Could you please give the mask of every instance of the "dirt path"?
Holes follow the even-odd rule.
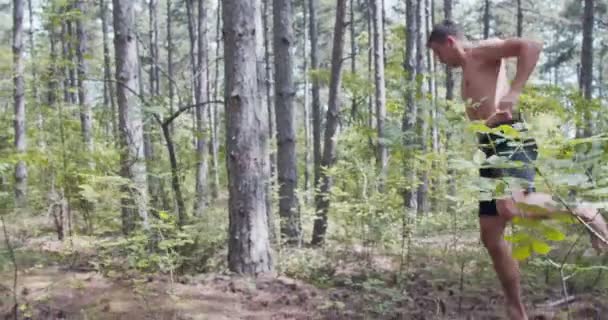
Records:
[[[319,314],[315,306],[322,304],[322,297],[318,296],[318,290],[302,282],[280,277],[261,277],[256,280],[218,275],[195,278],[182,278],[180,283],[171,283],[168,278],[148,278],[135,280],[119,279],[111,279],[92,272],[77,273],[54,268],[35,269],[20,275],[19,296],[23,318],[41,319],[184,319],[307,319],[319,318]],[[9,314],[12,301],[11,279],[2,278],[2,300],[3,314]]]

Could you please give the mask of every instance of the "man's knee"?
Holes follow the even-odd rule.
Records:
[[[502,237],[499,235],[482,232],[481,235],[481,240],[485,248],[492,254],[499,251],[500,250],[502,245],[501,240],[502,242]]]

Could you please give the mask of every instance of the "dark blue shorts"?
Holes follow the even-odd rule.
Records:
[[[514,177],[525,184],[521,187],[527,192],[532,192],[536,189],[534,187],[535,169],[533,163],[536,159],[538,155],[536,142],[534,138],[519,139],[515,139],[492,133],[478,133],[479,148],[488,157],[495,155],[518,163],[512,167],[504,168],[491,167],[489,163],[485,162],[482,166],[479,171],[480,176],[485,178],[498,179],[505,177]],[[479,215],[494,216],[498,215],[495,197],[492,200],[479,202]],[[521,132],[527,131],[521,122],[512,122],[507,124]]]

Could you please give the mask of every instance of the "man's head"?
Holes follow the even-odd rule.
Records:
[[[462,43],[465,39],[464,34],[459,26],[451,20],[445,20],[435,26],[429,36],[427,43],[427,47],[431,48],[441,62],[452,67],[460,66],[462,60],[461,57],[463,48]]]

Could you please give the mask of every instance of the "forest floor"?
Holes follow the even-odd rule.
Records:
[[[504,319],[502,294],[489,261],[482,250],[475,232],[471,231],[455,239],[449,236],[427,236],[414,240],[407,268],[400,268],[404,258],[369,252],[358,246],[327,249],[297,249],[282,253],[282,260],[303,267],[318,263],[314,258],[323,256],[332,264],[331,268],[318,268],[311,277],[301,276],[297,269],[280,264],[278,273],[253,279],[221,273],[178,275],[143,274],[132,271],[103,273],[92,267],[94,245],[81,245],[87,241],[73,241],[70,247],[71,255],[58,259],[52,258],[65,251],[69,241],[60,242],[47,237],[27,240],[16,251],[19,269],[16,296],[19,306],[20,319],[219,319]],[[595,271],[567,283],[573,300],[564,303],[559,272],[540,267],[531,262],[522,264],[524,297],[532,319],[608,319],[608,290],[606,278]],[[11,319],[14,300],[12,263],[5,261],[4,272],[0,276],[0,307],[4,318]]]

